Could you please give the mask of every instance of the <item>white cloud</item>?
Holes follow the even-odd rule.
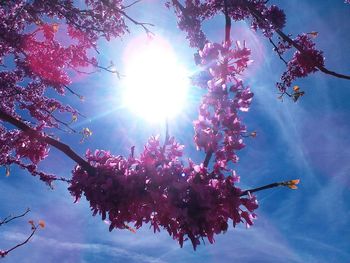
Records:
[[[127,249],[119,248],[115,246],[103,244],[91,243],[68,242],[55,240],[57,239],[43,237],[37,234],[30,242],[40,246],[40,250],[47,250],[48,247],[55,250],[63,250],[67,253],[84,250],[90,253],[104,254],[114,258],[118,258],[120,257],[127,258],[133,262],[158,263],[165,263],[166,261],[155,258],[142,253],[137,253],[133,251],[132,252]],[[14,242],[21,242],[27,238],[27,236],[23,234],[14,232],[2,232],[1,235],[3,239]]]

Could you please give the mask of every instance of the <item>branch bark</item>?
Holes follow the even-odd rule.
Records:
[[[223,10],[225,18],[225,43],[229,43],[231,40],[230,36],[231,32],[231,19],[228,13],[228,5],[227,0],[224,0],[224,10]],[[208,167],[210,160],[214,152],[210,151],[207,153],[206,154],[205,159],[203,163],[204,167]],[[228,61],[226,57],[224,60],[225,70],[227,67]],[[223,75],[225,76],[223,76],[226,80],[227,75],[227,71],[226,69]]]
[[[278,182],[266,185],[261,187],[250,189],[245,190],[239,195],[241,196],[248,195],[248,194],[260,191],[277,187],[282,186],[288,187],[291,189],[297,189],[297,186],[295,185],[299,184],[299,179],[295,179],[295,180],[286,181],[282,182]]]
[[[282,31],[280,29],[276,29],[276,33],[285,41],[290,44],[295,48],[301,53],[304,54],[304,52],[303,48],[294,41]],[[338,78],[350,80],[350,76],[342,74],[332,71],[328,69],[322,65],[318,64],[316,64],[316,68],[322,72],[326,74],[331,75]],[[257,19],[263,22],[268,22],[264,17],[247,2],[246,3],[247,7],[253,16]]]
[[[50,145],[54,147],[63,153],[78,164],[86,171],[91,174],[95,174],[95,168],[92,166],[75,152],[67,145],[46,135],[44,135],[31,128],[31,127],[12,116],[0,109],[0,119],[9,123],[13,125],[24,132],[31,137],[35,138]]]

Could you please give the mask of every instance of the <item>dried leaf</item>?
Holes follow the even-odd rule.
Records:
[[[75,113],[72,117],[72,122],[76,122],[78,118],[78,117]]]
[[[318,36],[318,32],[316,31],[312,31],[306,34],[313,36],[311,37],[316,38]]]
[[[250,133],[250,136],[254,138],[257,136],[257,133],[258,132],[254,131]]]
[[[55,34],[58,30],[59,28],[59,25],[56,23],[54,23],[53,25],[52,23],[52,27]]]
[[[10,166],[6,166],[6,177],[10,176]]]
[[[39,221],[38,225],[42,228],[46,227],[45,226],[45,222],[43,220],[39,220]]]
[[[297,184],[299,184],[300,180],[301,179],[296,179],[288,181],[283,184],[284,185],[290,188],[291,189],[296,190],[294,189],[298,189]]]

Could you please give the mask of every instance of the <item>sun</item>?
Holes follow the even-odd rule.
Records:
[[[189,85],[189,74],[183,65],[179,61],[174,50],[166,40],[160,37],[149,38],[147,37],[141,37],[130,42],[124,54],[124,71],[125,77],[123,78],[122,85],[124,90],[123,95],[124,105],[133,112],[146,120],[154,122],[163,121],[168,118],[173,118],[182,110],[186,102],[187,92]]]

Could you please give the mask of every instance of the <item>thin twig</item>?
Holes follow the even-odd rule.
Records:
[[[278,48],[271,38],[269,38],[269,42],[274,46],[274,52],[275,50],[281,60],[282,60],[287,67],[288,63],[282,56],[282,55],[278,49]]]
[[[282,183],[271,183],[273,184],[269,184],[261,187],[245,190],[239,195],[241,196],[248,195],[248,193],[252,193],[267,189],[274,188],[282,185],[280,184]]]
[[[38,226],[36,226],[32,228],[32,232],[25,241],[22,242],[7,250],[3,252],[3,256],[7,255],[9,253],[19,247],[24,245],[29,242],[29,241],[34,235],[38,228]]]
[[[67,85],[63,85],[70,93],[76,96],[80,99],[84,98],[83,97],[83,96],[77,93],[69,87]]]
[[[137,0],[128,5],[124,6],[122,6],[122,8],[123,10],[128,8],[140,2],[141,2],[141,0]]]
[[[5,218],[0,222],[0,226],[4,224],[6,224],[13,220],[17,219],[18,218],[24,217],[26,214],[30,212],[30,210],[28,207],[24,213],[17,216],[9,216]]]
[[[98,65],[93,65],[96,67],[100,69],[102,69],[106,71],[117,75],[118,79],[120,79],[122,75],[116,70],[112,69],[109,69],[112,67],[106,67]]]
[[[141,26],[145,31],[147,35],[154,35],[154,33],[150,30],[149,30],[147,26],[154,26],[154,24],[148,23],[139,22],[134,19],[128,15],[123,11],[119,10],[120,13],[122,14],[129,20],[136,25]]]
[[[166,145],[168,144],[170,136],[169,135],[169,131],[168,118],[166,118],[165,123],[165,137],[164,144],[162,149],[162,153],[164,154],[166,149]]]
[[[68,130],[65,130],[65,132],[69,132],[69,130],[74,133],[77,133],[77,131],[70,126],[70,124],[63,121],[54,116],[53,113],[45,109],[43,110],[47,113],[48,113],[50,117],[51,117],[57,122],[65,126]]]
[[[261,187],[245,190],[239,195],[241,196],[248,195],[251,193],[257,192],[260,191],[277,187],[282,186],[288,187],[291,189],[297,189],[296,185],[299,184],[300,179],[295,179],[297,180],[292,180],[280,182],[278,182],[266,185]]]
[[[153,24],[149,23],[147,23],[139,22],[134,19],[128,15],[122,10],[121,9],[117,9],[109,3],[110,2],[106,0],[102,0],[100,1],[104,3],[103,4],[112,9],[113,11],[118,12],[121,14],[133,23],[138,26],[140,26],[145,30],[146,34],[150,34],[153,35],[153,32],[149,30],[147,26],[154,26]]]

